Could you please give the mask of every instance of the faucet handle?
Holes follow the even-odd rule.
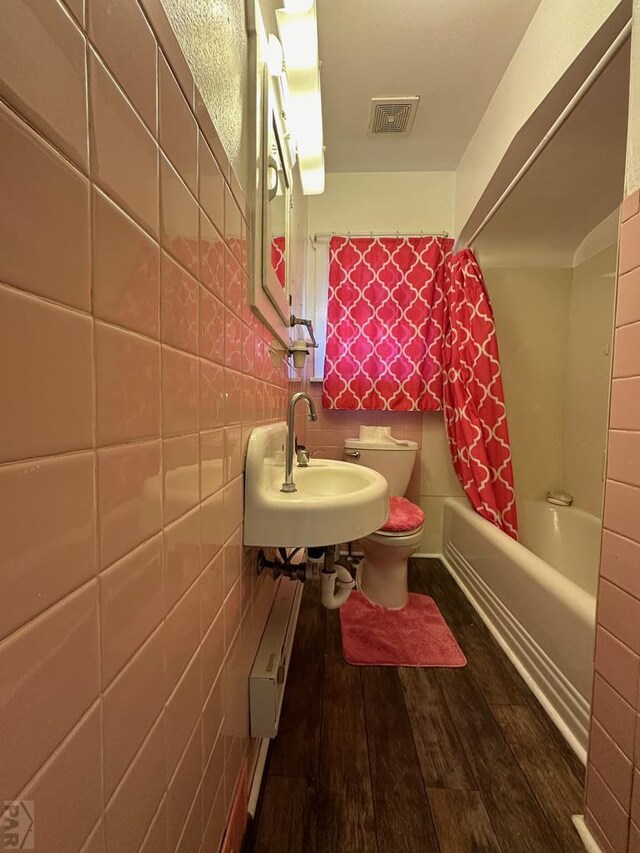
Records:
[[[307,467],[309,463],[310,455],[306,449],[306,446],[298,443],[297,435],[295,437],[295,447],[296,453],[297,463],[299,467]]]

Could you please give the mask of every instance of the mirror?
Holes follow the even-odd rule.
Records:
[[[263,261],[264,269],[263,284],[270,296],[275,288],[275,300],[277,308],[283,294],[288,305],[289,286],[288,275],[289,270],[288,257],[288,230],[291,201],[290,183],[282,143],[275,112],[271,111],[268,133],[265,178],[265,197],[263,201]]]

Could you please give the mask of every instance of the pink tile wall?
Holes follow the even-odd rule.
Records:
[[[286,375],[269,360],[269,334],[253,316],[247,302],[247,205],[158,0],[13,0],[0,27],[0,195],[0,589],[0,800],[34,799],[37,848],[52,853],[217,851],[233,810],[230,836],[236,849],[246,810],[248,767],[255,749],[248,730],[247,676],[273,595],[273,581],[255,576],[255,552],[242,546],[243,454],[254,425],[282,418],[288,392]]]
[[[391,427],[393,437],[410,439],[417,442],[419,446],[411,480],[407,493],[409,499],[418,503],[420,495],[420,460],[422,429],[422,412],[391,412],[331,411],[323,410],[321,401],[322,391],[320,383],[308,383],[307,391],[314,400],[319,417],[317,422],[307,422],[306,427],[306,442],[310,452],[317,452],[323,458],[344,459],[344,439],[351,437],[358,437],[360,425],[377,425]]]
[[[594,687],[588,763],[585,815],[588,826],[605,853],[633,853],[640,850],[640,648],[640,191],[636,191],[622,205],[618,271],[618,293],[609,432],[609,448],[598,605]]]

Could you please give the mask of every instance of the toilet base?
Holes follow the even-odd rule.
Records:
[[[375,533],[361,540],[364,557],[358,568],[357,576],[359,589],[372,603],[392,610],[401,609],[407,604],[409,594],[408,587],[408,560],[417,549],[421,538],[421,529],[405,536],[387,536]]]

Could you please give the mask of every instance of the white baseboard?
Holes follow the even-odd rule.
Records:
[[[602,853],[601,848],[595,840],[587,826],[583,815],[575,815],[571,817],[574,824],[587,853]]]
[[[278,722],[287,684],[287,679],[304,586],[296,581],[289,581],[283,578],[279,582],[278,587],[256,656],[260,656],[260,649],[270,631],[269,623],[274,613],[274,607],[282,603],[288,606],[288,618],[283,646],[285,650],[286,662],[284,681],[281,694],[277,699],[278,705],[275,726],[277,731]],[[248,811],[250,818],[254,817],[261,789],[263,778],[271,737],[261,737],[251,771],[251,781],[248,805]],[[270,632],[278,637],[282,633],[284,622],[279,608],[276,621],[276,628]],[[256,667],[256,660],[252,669],[252,676]],[[282,602],[278,596],[283,593]],[[280,644],[276,642],[276,648],[280,648]],[[250,712],[254,713],[253,705]]]
[[[586,763],[590,708],[589,703],[573,686],[537,642],[516,619],[460,552],[450,543],[441,559],[447,569],[476,610],[491,633],[543,707],[548,715],[582,763]]]

